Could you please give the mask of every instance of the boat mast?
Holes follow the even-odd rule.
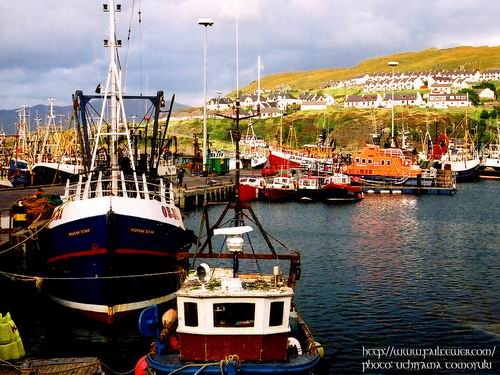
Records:
[[[40,151],[38,155],[37,161],[38,163],[42,162],[42,159],[45,153],[45,148],[46,148],[49,135],[51,127],[51,125],[55,131],[55,117],[53,107],[54,98],[52,97],[48,97],[49,103],[49,109],[47,117],[47,123],[43,141],[41,150]]]
[[[110,161],[112,173],[112,191],[116,193],[117,187],[118,162],[116,155],[116,137],[118,116],[117,109],[117,87],[120,83],[120,79],[116,62],[117,49],[115,25],[115,11],[114,0],[110,0],[109,21],[110,63],[109,73],[110,79],[110,101],[111,131],[110,154]]]

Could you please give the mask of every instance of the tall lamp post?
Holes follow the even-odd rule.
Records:
[[[394,71],[395,67],[399,65],[399,62],[394,61],[390,61],[389,60],[388,65],[392,67],[392,82],[391,86],[392,90],[392,98],[391,105],[392,109],[391,126],[391,147],[395,147],[396,145],[395,141],[394,126]]]
[[[206,172],[208,171],[207,164],[207,34],[208,26],[213,26],[214,22],[211,18],[203,18],[198,20],[198,25],[204,26],[205,30],[204,49],[204,102],[203,125],[203,171]]]

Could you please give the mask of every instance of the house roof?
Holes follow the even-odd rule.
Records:
[[[376,95],[362,95],[364,96],[358,95],[351,95],[347,97],[346,102],[369,102],[378,100]]]
[[[395,93],[394,96],[394,100],[400,101],[409,100],[416,100],[417,98],[417,94],[415,93]],[[384,98],[384,101],[392,100],[392,94],[386,94]]]

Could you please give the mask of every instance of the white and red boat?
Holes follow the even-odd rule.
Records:
[[[325,202],[342,201],[357,201],[363,199],[364,195],[361,187],[352,185],[351,180],[349,176],[341,173],[334,173],[333,175],[325,176],[308,176],[298,179],[297,198],[302,201],[321,201]]]
[[[244,241],[243,236],[253,229],[248,226],[214,228],[214,234],[225,235],[228,252],[218,255],[233,259],[233,268],[211,267],[206,263],[202,263],[189,273],[186,280],[177,292],[177,310],[171,310],[163,315],[164,327],[160,332],[160,313],[156,307],[144,309],[139,321],[139,329],[144,336],[155,337],[155,350],[140,359],[136,367],[136,374],[151,374],[164,375],[177,373],[190,374],[309,374],[320,373],[323,350],[315,340],[309,328],[297,310],[294,301],[294,287],[301,256],[297,254],[284,254],[288,258],[280,258],[280,254],[245,253],[243,249]],[[239,272],[239,261],[244,260],[289,259],[291,263],[288,280],[283,274],[280,266],[274,265],[272,274]]]
[[[334,162],[334,156],[332,148],[330,147],[314,145],[304,145],[301,149],[285,148],[276,148],[269,147],[268,164],[271,169],[303,169],[324,172],[333,171]]]
[[[259,192],[263,191],[266,186],[266,180],[261,177],[248,176],[250,177],[241,177],[239,187],[239,197],[241,201],[247,202],[257,200],[259,197]]]
[[[275,202],[281,202],[290,201],[294,199],[296,195],[296,189],[295,180],[289,175],[282,175],[273,178],[271,182],[267,184],[261,191],[261,198],[266,201]]]

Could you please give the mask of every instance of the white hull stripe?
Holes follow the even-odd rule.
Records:
[[[143,309],[152,305],[164,303],[171,300],[175,298],[176,294],[175,292],[165,296],[159,297],[153,299],[137,302],[116,305],[112,306],[91,304],[82,303],[71,301],[65,300],[52,295],[50,295],[50,298],[60,305],[76,310],[79,310],[89,312],[100,313],[112,315],[113,314],[126,312],[136,310]]]

